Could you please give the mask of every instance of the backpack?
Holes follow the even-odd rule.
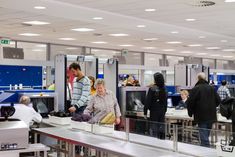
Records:
[[[221,115],[227,118],[228,119],[230,119],[232,115],[235,102],[235,98],[227,98],[223,100],[222,101],[220,105],[220,111]]]

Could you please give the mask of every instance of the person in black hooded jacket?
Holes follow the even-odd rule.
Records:
[[[165,132],[164,126],[165,118],[165,114],[167,110],[167,92],[165,87],[164,78],[162,74],[160,73],[156,73],[155,72],[154,77],[155,84],[153,85],[149,88],[145,103],[144,110],[144,114],[146,119],[147,111],[150,110],[150,121],[154,122],[150,124],[150,134],[151,136],[155,136],[159,138],[164,138],[164,130]]]
[[[198,123],[199,130],[199,134],[202,146],[206,146],[208,147],[210,146],[209,141],[210,131],[212,128],[213,123],[217,121],[216,108],[220,103],[220,98],[219,96],[213,87],[209,85],[206,79],[205,73],[199,73],[198,76],[198,81],[195,86],[190,92],[190,93],[189,97],[186,102],[187,106],[188,114],[190,117],[194,116],[194,121],[197,125]]]

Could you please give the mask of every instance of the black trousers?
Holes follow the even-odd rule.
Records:
[[[159,139],[164,139],[165,137],[165,112],[153,112],[151,113],[150,111],[150,121],[151,119],[150,126],[150,135],[154,137],[161,138]]]
[[[235,120],[233,120],[232,123],[232,128],[233,136],[233,140],[235,140]]]

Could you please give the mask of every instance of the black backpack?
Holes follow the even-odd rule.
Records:
[[[230,119],[232,115],[235,102],[235,98],[227,98],[223,100],[222,101],[220,105],[220,111],[221,115],[227,118],[228,119]]]

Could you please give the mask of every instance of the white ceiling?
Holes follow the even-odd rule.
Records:
[[[210,0],[216,3],[214,6],[201,7],[197,6],[200,0],[107,0],[22,0],[18,1],[12,0],[0,0],[0,36],[30,41],[35,41],[57,43],[85,46],[99,47],[115,49],[121,49],[126,48],[133,51],[137,51],[157,53],[164,53],[178,55],[187,55],[208,58],[229,59],[233,60],[235,56],[235,52],[223,52],[222,49],[235,49],[235,3],[225,3],[224,0]],[[49,25],[37,26],[30,26],[22,25],[22,22],[35,20],[49,22]],[[75,32],[70,29],[83,27],[95,29],[93,32]],[[20,33],[38,33],[42,35],[38,37],[29,37],[19,36]],[[131,35],[126,37],[112,37],[108,35],[113,33],[125,33]],[[57,39],[64,37],[76,38],[76,41],[62,41]],[[158,38],[158,40],[150,42],[144,41],[143,38]],[[36,10],[33,6],[44,6],[48,8],[44,10]],[[104,41],[109,42],[106,44],[93,44],[94,41]],[[156,12],[144,12],[148,8],[155,8]],[[169,41],[178,41],[183,42],[180,44],[168,44]],[[201,44],[201,47],[188,47],[189,44]],[[218,47],[221,49],[215,50],[207,50],[206,47]],[[130,44],[134,47],[121,47],[120,44]],[[150,50],[143,49],[143,47],[156,47],[156,49]],[[92,17],[103,17],[103,20],[93,20]],[[136,25],[146,25],[146,28],[137,28]],[[170,52],[165,52],[164,49],[173,49],[176,51]],[[192,54],[183,54],[182,51],[192,51]],[[184,21],[189,18],[197,19],[191,22]],[[178,31],[178,34],[172,34],[171,31]],[[103,34],[100,36],[95,36],[94,33]],[[219,54],[220,56],[213,57],[214,54]],[[229,42],[221,42],[221,40],[226,40]],[[203,35],[206,38],[198,38]],[[226,58],[226,56],[234,56],[230,58]]]

